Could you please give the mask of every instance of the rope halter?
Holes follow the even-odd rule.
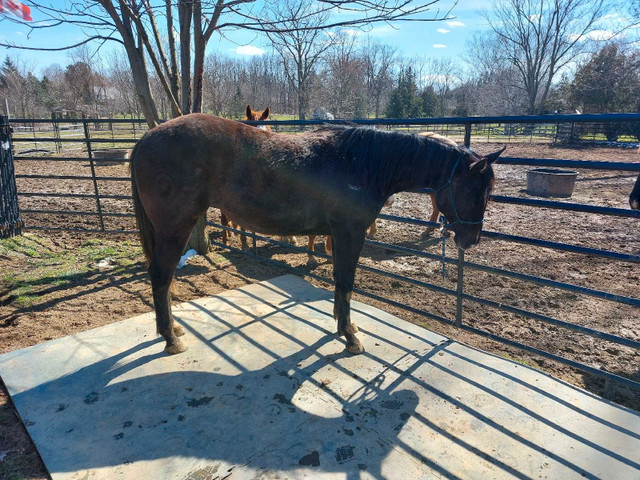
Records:
[[[444,223],[445,229],[449,226],[457,224],[482,225],[484,220],[482,219],[474,221],[472,220],[465,220],[460,217],[457,210],[453,194],[453,190],[452,185],[455,172],[460,162],[460,155],[458,157],[447,182],[435,191],[437,193],[446,188],[450,189],[449,190],[449,196],[451,207],[453,211],[453,221]],[[445,217],[446,220],[446,214]]]

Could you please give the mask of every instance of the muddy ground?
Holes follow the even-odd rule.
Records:
[[[7,274],[23,274],[35,268],[32,250],[25,247],[0,255],[3,283],[0,287],[0,354],[134,316],[152,309],[149,283],[134,235],[107,235],[29,230],[25,242],[52,252],[75,251],[95,237],[106,242],[133,242],[127,263],[118,260],[99,268],[99,258],[77,260],[86,263],[81,273],[67,276],[64,282],[35,281],[35,300],[24,303],[5,280]],[[640,337],[640,310],[636,307],[466,269],[463,290],[469,294],[639,341]],[[635,298],[640,277],[640,264],[487,239],[467,253],[465,260]],[[506,233],[636,255],[640,254],[640,218],[626,218],[543,209],[492,202],[487,209],[485,230]],[[640,381],[640,352],[465,300],[463,323],[583,363]],[[183,302],[291,272],[286,268],[214,247],[207,257],[197,257],[176,275],[178,299]],[[353,297],[476,347],[519,361],[634,409],[640,410],[640,393],[604,381],[571,368],[357,294]],[[3,386],[0,390],[0,471],[8,477],[15,470],[27,478],[48,478]],[[455,318],[456,298],[403,282],[360,270],[355,281],[358,288],[450,320]],[[455,291],[458,273],[449,265],[443,280],[441,261],[365,246],[360,263]],[[627,198],[636,176],[628,171],[580,171],[572,199],[565,200],[585,204],[628,208]],[[509,145],[506,156],[640,162],[638,150],[611,148],[570,149],[544,145]],[[423,227],[379,220],[377,240],[440,255],[439,235],[426,235]],[[306,255],[258,242],[258,254],[330,279],[331,263],[320,258],[317,265],[308,265]],[[19,192],[94,193],[92,181],[27,179],[18,179]],[[16,166],[17,173],[90,175],[89,162],[47,162],[18,160]],[[525,193],[527,167],[497,165],[495,194],[531,198]],[[35,209],[95,211],[95,200],[52,197],[22,197],[21,209]],[[99,228],[97,217],[24,213],[24,220],[32,226]],[[425,195],[403,193],[384,213],[427,220],[431,204]],[[128,182],[99,181],[100,192],[115,195],[129,194]],[[131,212],[130,202],[114,198],[103,201],[103,210],[112,213]],[[108,230],[132,230],[132,219],[113,216],[104,219]],[[98,165],[97,175],[127,177],[126,165]],[[494,150],[497,145],[479,143],[473,147],[484,153]],[[456,255],[451,238],[447,242],[447,255]],[[218,242],[221,232],[211,228],[211,239]],[[328,284],[306,277],[310,282],[328,289]],[[218,213],[211,209],[209,219],[218,221]],[[233,245],[239,247],[239,238],[233,238]]]

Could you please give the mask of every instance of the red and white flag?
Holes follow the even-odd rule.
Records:
[[[32,21],[31,12],[29,7],[15,0],[0,0],[0,14],[6,13],[8,14],[12,14],[21,19],[27,21]]]

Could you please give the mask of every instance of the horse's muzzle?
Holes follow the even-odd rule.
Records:
[[[476,245],[480,241],[481,229],[477,233],[465,232],[466,233],[455,232],[454,241],[457,247],[463,250],[466,250]]]

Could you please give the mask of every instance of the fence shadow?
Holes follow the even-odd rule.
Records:
[[[359,479],[365,470],[368,478],[404,478],[403,469],[424,464],[430,472],[449,478],[462,478],[459,458],[453,463],[421,435],[431,431],[462,455],[481,459],[494,473],[524,479],[534,473],[500,450],[507,445],[545,459],[580,477],[597,478],[583,467],[584,458],[578,453],[563,455],[537,437],[504,422],[483,404],[500,404],[512,417],[533,419],[553,436],[631,468],[640,468],[633,458],[627,458],[571,428],[564,417],[546,416],[526,398],[533,394],[559,409],[570,409],[576,422],[590,422],[612,435],[627,435],[630,441],[637,441],[640,435],[578,406],[536,383],[457,353],[450,340],[437,343],[425,332],[377,316],[369,310],[356,308],[357,314],[376,322],[375,330],[365,322],[363,331],[373,340],[396,352],[392,360],[386,356],[390,350],[367,351],[363,356],[351,357],[343,352],[319,354],[336,337],[323,326],[334,319],[315,302],[330,299],[330,293],[317,289],[282,289],[282,282],[276,291],[269,283],[261,286],[282,296],[268,301],[257,293],[243,292],[243,300],[220,296],[215,311],[192,301],[178,317],[199,345],[185,355],[168,358],[161,350],[161,339],[135,343],[135,335],[113,350],[104,348],[105,335],[74,336],[69,347],[59,347],[58,356],[44,350],[21,374],[27,378],[36,364],[59,362],[66,372],[12,396],[51,473],[99,469],[160,461],[171,467],[171,458],[199,459],[198,475],[214,474],[223,466],[250,466],[267,476],[276,471],[293,473],[302,466],[317,472],[339,473],[348,479]],[[484,384],[480,379],[489,374],[520,388],[522,395]],[[433,411],[461,412],[454,424],[472,422],[473,431],[452,427]],[[385,461],[391,453],[402,452],[411,464],[390,473]],[[310,335],[284,331],[275,315],[285,316],[285,324],[300,324]],[[402,343],[408,334],[424,345],[420,353]],[[440,360],[444,356],[469,364],[468,372]],[[78,368],[66,364],[79,358],[94,358]],[[490,449],[493,433],[499,435],[501,449]],[[324,379],[331,369],[338,374],[332,381]],[[448,381],[455,381],[458,387],[451,391]]]

